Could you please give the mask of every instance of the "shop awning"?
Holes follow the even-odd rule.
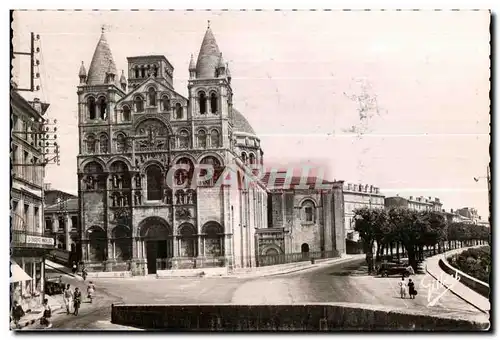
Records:
[[[13,261],[11,261],[11,266],[10,264],[11,269],[11,273],[10,280],[11,283],[15,282],[26,281],[32,280],[32,279],[18,264]]]

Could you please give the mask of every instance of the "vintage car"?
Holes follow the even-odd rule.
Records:
[[[400,264],[396,263],[386,262],[387,263],[383,263],[378,267],[377,274],[386,277],[390,275],[399,275],[399,276],[403,275],[407,277],[411,275],[413,271],[407,266]]]

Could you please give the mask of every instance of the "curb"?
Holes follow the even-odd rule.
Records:
[[[427,273],[431,276],[444,287],[446,288],[453,294],[480,311],[481,312],[488,315],[489,313],[490,312],[486,311],[479,307],[474,303],[457,293],[441,282],[437,276],[429,271],[426,263],[425,272]],[[447,275],[444,271],[440,268],[441,271]],[[468,289],[471,289],[466,286],[464,286]]]

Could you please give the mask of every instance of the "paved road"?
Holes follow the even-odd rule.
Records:
[[[384,278],[369,276],[363,258],[327,265],[318,265],[310,269],[289,274],[258,278],[192,278],[156,279],[149,277],[140,277],[128,279],[95,279],[98,297],[93,305],[83,303],[80,317],[63,314],[57,315],[53,319],[54,328],[77,329],[108,329],[116,327],[109,324],[111,303],[181,303],[185,304],[210,303],[262,304],[282,304],[306,302],[354,302],[417,309],[424,309],[431,314],[450,315],[459,317],[476,318],[479,312],[448,291],[434,306],[428,306],[428,289],[422,287],[431,285],[431,278],[426,275],[412,276],[419,294],[415,300],[401,299],[398,294],[398,285],[399,277]],[[432,291],[433,296],[437,296],[440,292]],[[73,281],[78,285],[82,285],[82,281]]]

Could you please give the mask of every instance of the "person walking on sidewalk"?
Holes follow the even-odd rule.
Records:
[[[75,261],[73,261],[72,267],[72,271],[73,275],[76,275],[77,271],[77,265]]]
[[[70,314],[71,301],[73,296],[73,293],[70,288],[70,284],[67,284],[66,288],[63,293],[63,297],[65,306],[66,308],[67,314]]]
[[[92,303],[93,299],[93,297],[95,290],[95,286],[92,281],[90,281],[88,286],[87,289],[88,298],[90,303]]]
[[[21,318],[25,315],[25,313],[21,305],[16,301],[13,302],[12,315],[14,322],[16,328],[20,328],[19,322]]]
[[[411,279],[410,278],[408,283],[409,293],[410,299],[415,299],[416,294],[417,296],[417,291],[415,290],[415,286],[414,281],[413,283]]]
[[[403,274],[402,279],[399,283],[400,290],[400,294],[402,299],[406,298],[406,290],[407,284],[406,284],[404,275]]]
[[[50,306],[48,303],[48,299],[44,299],[43,301],[43,305],[44,309],[43,315],[40,321],[40,324],[44,326],[46,327],[44,328],[51,328],[52,326],[51,322],[50,324],[50,319],[52,315],[52,311]]]
[[[74,315],[77,317],[81,302],[81,292],[80,292],[78,287],[76,287],[74,293],[73,297],[74,305]]]

